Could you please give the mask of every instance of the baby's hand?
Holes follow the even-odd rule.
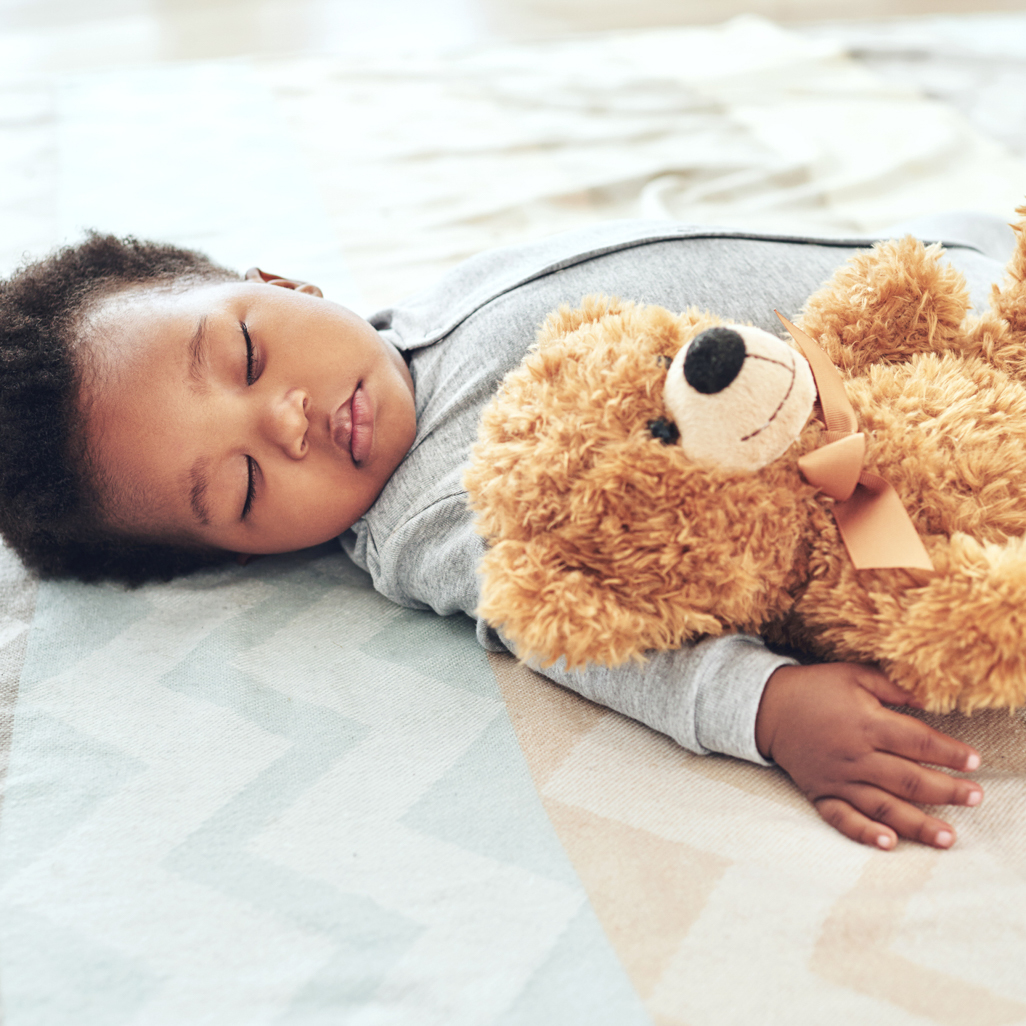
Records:
[[[826,822],[849,838],[884,849],[894,848],[898,835],[947,849],[955,840],[953,827],[909,803],[976,805],[983,799],[980,785],[919,764],[923,762],[968,772],[977,769],[981,759],[972,747],[947,736],[917,720],[884,707],[881,703],[906,704],[910,697],[874,668],[851,663],[779,667],[771,676],[763,694],[756,723],[756,741],[760,752],[783,768],[810,799]]]

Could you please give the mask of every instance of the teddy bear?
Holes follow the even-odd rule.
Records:
[[[876,663],[920,704],[933,711],[1019,706],[1026,696],[1026,214],[1022,206],[1006,282],[993,288],[989,311],[973,314],[964,278],[943,259],[943,250],[906,236],[857,253],[808,299],[797,322],[778,336],[692,308],[680,313],[594,295],[550,315],[523,364],[508,375],[486,411],[465,481],[477,529],[487,542],[479,610],[528,661],[614,665],[710,636],[745,630],[822,660]]]

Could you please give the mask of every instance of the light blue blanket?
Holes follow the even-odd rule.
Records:
[[[8,1026],[109,1026],[122,1022],[214,1024],[372,1022],[628,1024],[647,1021],[541,805],[510,725],[492,670],[468,620],[400,609],[378,596],[342,553],[322,550],[128,592],[115,587],[42,585],[19,690],[0,833],[0,920],[5,1020]]]

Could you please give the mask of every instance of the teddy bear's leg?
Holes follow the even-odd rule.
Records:
[[[916,354],[962,347],[964,336],[963,322],[969,307],[969,293],[963,276],[945,261],[939,245],[927,247],[909,235],[903,239],[878,243],[872,250],[856,254],[834,274],[831,280],[809,298],[801,315],[801,326],[824,348],[838,367],[851,374],[872,363],[904,363]]]
[[[968,335],[967,349],[1022,381],[1026,381],[1026,205],[1017,209],[1020,220],[1011,226],[1016,235],[1016,246],[1007,268],[1006,281],[1000,286],[994,285],[991,296],[991,311],[983,315],[973,326]]]
[[[935,711],[1018,706],[1026,703],[1026,538],[1016,537],[1002,543],[981,544],[968,535],[960,534],[930,547],[936,571],[923,586],[874,596],[876,625],[882,634],[875,654],[888,676]]]

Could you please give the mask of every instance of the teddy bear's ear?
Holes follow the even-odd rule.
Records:
[[[992,297],[992,303],[996,313],[1008,324],[1010,329],[1021,341],[1026,334],[1026,204],[1016,209],[1019,220],[1011,226],[1016,236],[1016,246],[1008,265],[1006,282],[1003,288],[995,288]]]
[[[973,355],[998,368],[1019,381],[1026,382],[1026,204],[1016,210],[1021,220],[1011,225],[1016,237],[1015,249],[1009,262],[1004,284],[993,286],[990,301],[991,309],[970,325],[962,347],[966,355]]]
[[[565,303],[548,316],[539,331],[537,341],[539,347],[570,334],[586,324],[596,322],[608,315],[620,314],[633,307],[634,303],[625,303],[614,297],[609,297],[599,294],[593,294],[583,298],[579,307],[572,309]]]
[[[874,363],[905,363],[916,354],[961,349],[965,334],[964,321],[970,305],[965,278],[945,261],[940,246],[925,247],[919,240],[909,236],[876,244],[873,249],[855,254],[824,286],[809,298],[801,315],[800,326],[819,343],[842,373],[853,374]]]

